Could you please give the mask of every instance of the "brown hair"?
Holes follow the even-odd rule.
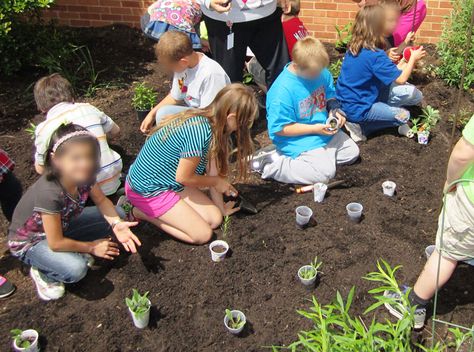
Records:
[[[401,11],[401,9],[400,2],[397,0],[379,0],[379,3],[382,7],[387,8],[387,7],[395,9],[399,11]]]
[[[384,31],[385,13],[383,7],[379,5],[367,5],[358,11],[352,30],[352,38],[348,46],[349,51],[356,57],[364,47],[370,50],[385,49],[385,39],[383,35]]]
[[[36,82],[34,88],[34,97],[38,110],[45,112],[49,111],[54,106],[62,102],[74,102],[74,94],[72,86],[70,82],[58,73],[43,77]]]
[[[300,6],[300,0],[289,0],[291,7],[289,12],[285,13],[285,15],[292,16],[298,16],[300,13],[301,4]]]
[[[313,68],[317,68],[321,69],[329,65],[329,56],[323,44],[316,37],[308,36],[296,42],[294,46],[292,53],[293,62],[303,69]]]
[[[155,47],[155,51],[158,59],[165,59],[169,60],[173,62],[177,62],[187,56],[191,55],[194,52],[191,40],[187,35],[181,32],[175,31],[168,31],[162,35],[159,41]]]
[[[258,113],[258,106],[253,92],[242,84],[238,83],[234,83],[226,86],[219,92],[213,102],[207,107],[203,109],[190,109],[178,114],[168,116],[159,123],[152,132],[152,134],[162,129],[166,129],[163,139],[165,139],[188,120],[193,117],[200,116],[207,118],[211,126],[213,136],[208,156],[210,160],[216,160],[217,168],[220,176],[225,177],[229,175],[230,139],[230,134],[226,128],[228,114],[235,114],[237,123],[236,138],[236,142],[238,169],[238,177],[240,180],[248,178],[248,158],[252,155],[254,150],[250,132],[254,120]]]

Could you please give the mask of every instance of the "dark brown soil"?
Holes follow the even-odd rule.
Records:
[[[353,285],[358,286],[353,309],[359,315],[372,301],[366,291],[374,286],[361,278],[374,269],[377,259],[383,258],[393,265],[400,264],[404,267],[399,276],[401,282],[412,284],[425,263],[424,248],[434,241],[449,148],[451,124],[445,122],[454,110],[456,91],[421,71],[413,78],[423,89],[427,103],[441,110],[444,120],[434,132],[428,147],[390,133],[373,138],[361,145],[361,162],[353,166],[341,168],[336,178],[346,180],[345,186],[330,190],[323,204],[314,203],[312,193],[298,195],[291,186],[262,181],[255,177],[246,185],[238,185],[240,192],[260,209],[256,216],[237,215],[232,222],[232,232],[227,238],[233,255],[218,264],[210,260],[208,246],[193,247],[174,241],[146,224],[136,230],[144,244],[137,255],[122,254],[115,262],[102,262],[80,283],[68,286],[66,296],[58,301],[46,303],[38,300],[31,280],[22,273],[20,263],[5,252],[0,260],[0,271],[17,285],[18,291],[0,306],[0,340],[5,351],[8,344],[8,331],[13,328],[34,328],[40,331],[42,351],[262,351],[265,346],[286,344],[294,340],[298,331],[310,327],[309,322],[297,314],[296,309],[308,308],[311,295],[298,281],[297,270],[316,256],[323,261],[323,276],[313,293],[321,302],[328,303],[339,289],[345,295]],[[169,88],[169,79],[159,71],[150,42],[143,40],[138,32],[122,27],[79,32],[97,62],[98,69],[106,69],[100,78],[123,84],[120,88],[103,89],[90,101],[115,119],[122,129],[122,137],[113,147],[121,153],[128,167],[144,141],[136,116],[130,105],[131,83],[136,80],[145,80],[157,88],[162,98]],[[32,142],[24,129],[36,113],[32,102],[31,85],[41,73],[26,72],[21,76],[1,81],[0,106],[0,144],[17,162],[16,173],[26,188],[37,178],[32,166]],[[461,264],[450,283],[441,291],[439,309],[442,318],[462,325],[472,325],[474,318],[474,269]],[[150,329],[135,330],[124,301],[133,288],[150,292],[152,307]],[[246,315],[248,322],[243,334],[236,338],[227,332],[223,323],[225,308],[242,310]],[[313,210],[317,225],[302,231],[295,228],[295,207],[308,204]],[[359,225],[347,220],[345,205],[356,200],[364,205],[364,219]],[[397,182],[397,195],[392,198],[383,196],[381,184],[388,179]],[[256,125],[255,139],[258,145],[268,144],[263,118]],[[473,95],[466,94],[462,102],[463,108],[474,112]],[[0,228],[5,239],[7,224],[3,219]],[[380,318],[388,316],[382,308],[378,313]],[[443,340],[445,328],[436,333]]]
[[[223,246],[216,246],[212,247],[212,250],[216,253],[224,253],[226,250],[227,249]]]

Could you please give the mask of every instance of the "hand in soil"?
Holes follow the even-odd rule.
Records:
[[[92,242],[93,246],[91,252],[94,256],[110,260],[112,260],[117,256],[120,254],[117,243],[113,242],[109,239],[100,239]]]
[[[222,194],[224,194],[228,196],[234,197],[234,198],[238,196],[238,191],[228,182],[226,178],[223,178],[219,177],[217,183],[214,187],[216,191]]]
[[[137,253],[136,246],[141,246],[141,243],[137,236],[130,230],[130,227],[134,227],[134,226],[138,225],[138,222],[120,222],[115,226],[113,230],[115,235],[118,240],[123,246],[127,252]]]
[[[239,207],[235,207],[236,204],[238,204],[234,201],[230,201],[225,203],[224,204],[224,216],[228,216],[232,215],[237,212],[240,211],[241,208]]]

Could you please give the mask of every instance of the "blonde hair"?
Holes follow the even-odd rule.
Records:
[[[316,37],[308,36],[296,42],[294,46],[292,53],[293,62],[297,64],[300,68],[305,69],[310,69],[317,68],[321,69],[329,65],[329,56],[323,44]]]
[[[173,62],[177,62],[185,57],[190,55],[194,52],[191,39],[184,33],[176,31],[168,31],[162,35],[159,41],[155,47],[155,52],[159,60],[160,59],[164,59],[169,60]]]
[[[47,112],[54,106],[62,102],[74,102],[74,94],[72,86],[70,82],[58,73],[43,77],[36,82],[34,88],[34,97],[38,110],[42,112]]]
[[[158,123],[151,135],[165,128],[164,139],[165,139],[192,117],[199,116],[207,118],[212,128],[212,140],[208,155],[208,160],[215,160],[217,167],[220,176],[225,177],[229,175],[229,159],[231,150],[230,141],[230,134],[227,129],[227,117],[231,114],[235,114],[237,123],[236,138],[236,144],[238,168],[238,178],[241,180],[248,178],[248,157],[252,155],[254,150],[250,131],[254,120],[258,113],[258,107],[256,99],[253,93],[250,89],[239,83],[235,83],[226,86],[219,92],[213,102],[207,107],[203,109],[190,109],[178,114],[168,116]]]
[[[385,39],[383,35],[385,24],[385,13],[383,7],[379,5],[367,5],[358,11],[352,30],[352,38],[348,46],[349,51],[355,56],[357,56],[363,48],[374,51],[378,49],[385,49]]]
[[[394,9],[398,11],[401,11],[401,6],[398,0],[379,0],[379,5],[383,7],[384,8],[390,8]]]

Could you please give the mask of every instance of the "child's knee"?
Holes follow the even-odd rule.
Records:
[[[399,124],[404,124],[408,122],[410,119],[410,112],[407,110],[403,108],[396,108],[397,110],[395,114],[395,119],[401,123]]]
[[[74,260],[69,262],[67,265],[67,269],[62,281],[66,283],[74,283],[78,282],[83,279],[86,275],[88,270],[87,262],[85,260],[77,259],[79,260]]]
[[[422,102],[423,98],[423,94],[420,90],[415,87],[417,86],[412,86],[412,90],[411,92],[410,99],[412,103],[412,105],[416,105]]]
[[[216,229],[220,227],[222,223],[223,219],[223,217],[222,213],[219,208],[215,207],[213,207],[213,208],[209,213],[208,223],[211,228],[212,229]]]
[[[191,235],[192,243],[198,245],[202,245],[209,242],[211,239],[213,234],[213,230],[209,225],[207,226],[202,226],[201,228],[197,228]]]

